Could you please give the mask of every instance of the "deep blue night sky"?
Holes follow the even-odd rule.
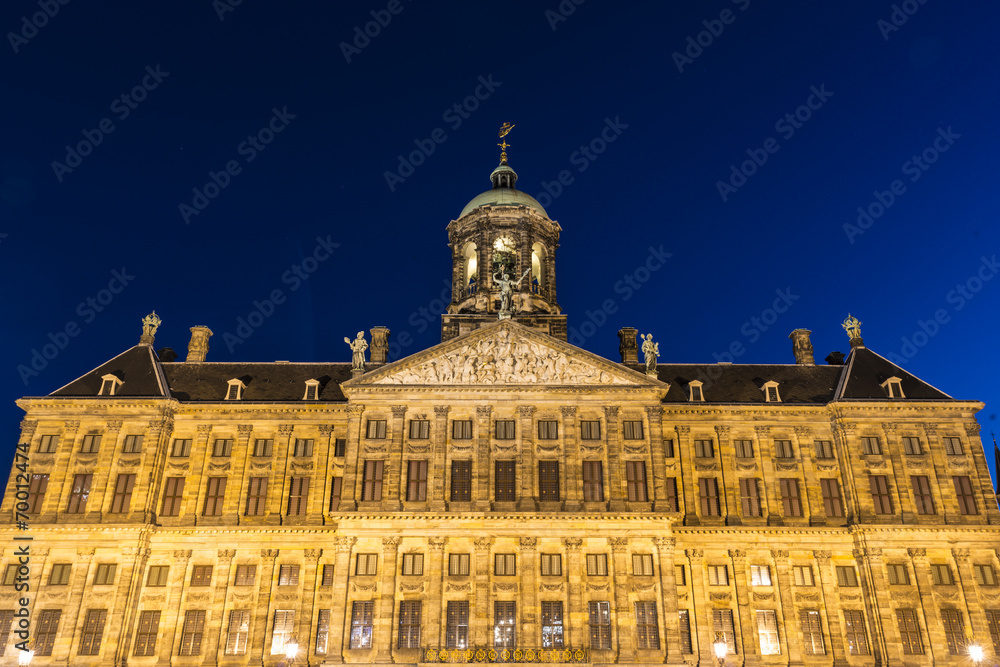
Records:
[[[629,325],[654,334],[664,362],[711,362],[736,346],[740,363],[792,363],[791,329],[811,328],[817,361],[849,344],[840,324],[849,312],[860,318],[866,345],[955,397],[986,402],[979,416],[990,455],[1000,395],[996,385],[1000,251],[997,110],[1000,5],[989,2],[926,0],[833,3],[544,1],[499,3],[341,2],[94,3],[11,0],[0,11],[3,119],[0,159],[0,262],[4,299],[0,428],[12,451],[22,413],[12,402],[22,395],[45,395],[139,341],[140,318],[154,308],[164,321],[156,341],[185,355],[191,325],[205,324],[215,332],[207,360],[349,361],[343,337],[379,324],[391,328],[395,358],[439,343],[439,300],[451,274],[445,227],[474,195],[489,188],[488,175],[498,162],[497,130],[504,121],[515,123],[509,154],[520,188],[539,199],[564,228],[557,264],[560,302],[582,347],[617,360],[617,329]],[[276,289],[284,300],[251,332],[238,324]],[[315,253],[319,239],[338,246],[304,281],[294,270]],[[36,357],[53,338],[65,345],[49,360]],[[644,269],[651,254],[671,253],[655,272]],[[212,171],[224,186],[200,200]],[[377,19],[387,24],[352,42]],[[38,14],[48,2],[59,10],[51,18]]]

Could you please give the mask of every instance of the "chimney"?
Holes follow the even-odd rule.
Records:
[[[620,346],[619,350],[622,358],[621,364],[638,364],[637,329],[630,327],[623,327],[618,333],[620,340]]]
[[[793,351],[797,365],[815,365],[813,349],[810,339],[811,330],[806,329],[796,329],[791,332],[789,337],[793,342]]]
[[[176,353],[173,349],[169,347],[159,349],[156,353],[159,360],[161,362],[167,363],[175,361],[178,355]]]
[[[186,362],[204,362],[209,348],[209,338],[213,335],[211,330],[205,326],[190,327],[191,337],[188,348],[188,354]]]
[[[843,352],[835,351],[829,354],[824,360],[830,365],[844,365],[844,360],[845,356]]]
[[[372,340],[370,350],[370,364],[386,364],[387,358],[389,348],[388,339],[391,331],[386,327],[382,326],[377,326],[370,329]]]

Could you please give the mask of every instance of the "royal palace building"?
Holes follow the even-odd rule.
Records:
[[[567,343],[566,319],[557,302],[556,256],[561,228],[533,198],[518,190],[505,154],[488,191],[474,198],[448,227],[454,297],[442,320],[442,343],[388,364],[388,329],[380,327],[352,341],[352,363],[221,363],[208,360],[209,328],[194,326],[186,360],[153,345],[158,318],[146,317],[139,344],[47,396],[23,398],[24,422],[2,508],[1,664],[16,664],[24,647],[34,651],[32,666],[241,666],[497,662],[717,665],[715,643],[725,644],[727,665],[969,665],[969,647],[981,646],[991,666],[1000,654],[1000,516],[975,418],[983,403],[953,398],[866,348],[856,319],[846,323],[851,351],[815,364],[808,329],[794,330],[788,364],[657,364],[655,344],[627,326],[619,331],[621,360],[610,361]]]

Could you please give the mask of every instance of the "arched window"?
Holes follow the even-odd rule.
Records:
[[[533,293],[538,293],[543,290],[546,284],[547,266],[547,256],[545,248],[541,243],[536,243],[532,245],[531,264],[531,288]]]
[[[478,278],[477,249],[475,242],[470,242],[465,245],[463,253],[464,263],[464,279],[463,286],[469,295],[475,293],[476,282]]]

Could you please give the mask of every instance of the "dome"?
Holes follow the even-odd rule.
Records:
[[[509,206],[522,205],[528,206],[547,218],[548,214],[539,202],[529,195],[519,190],[507,188],[495,188],[484,192],[472,199],[461,211],[459,218],[463,217],[475,209],[486,205],[505,205]]]

